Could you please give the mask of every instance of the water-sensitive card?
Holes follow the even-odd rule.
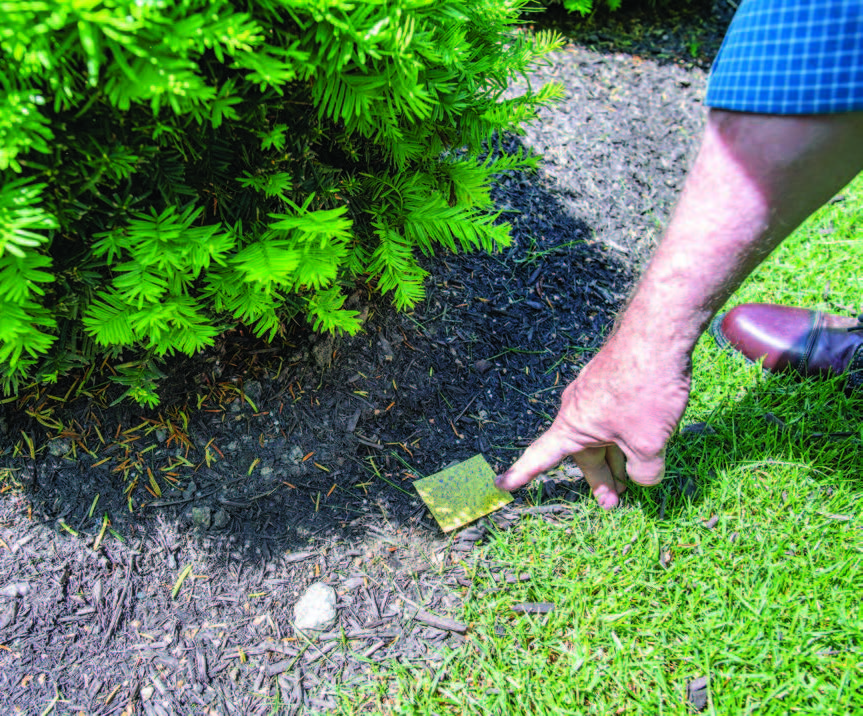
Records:
[[[496,510],[513,500],[510,493],[499,489],[494,484],[495,473],[482,455],[477,455],[472,458],[414,482],[414,486],[444,532],[449,532]]]

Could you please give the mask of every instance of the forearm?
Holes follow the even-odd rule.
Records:
[[[668,229],[620,321],[611,342],[646,350],[653,346],[669,357],[687,361],[694,345],[713,316],[751,271],[813,211],[841,189],[863,167],[863,117],[860,113],[811,117],[782,117],[711,111],[701,146]]]

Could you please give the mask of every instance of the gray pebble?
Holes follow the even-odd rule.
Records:
[[[211,508],[207,506],[202,507],[196,507],[192,509],[192,521],[194,525],[202,528],[203,529],[207,529],[210,527],[212,520]]]
[[[48,447],[50,454],[55,457],[62,457],[69,453],[73,444],[69,438],[57,438],[50,441]]]
[[[335,341],[332,335],[327,334],[321,337],[320,339],[311,350],[312,357],[317,365],[322,368],[327,367],[331,362]]]
[[[30,583],[26,582],[13,582],[0,589],[0,597],[13,598],[19,598],[28,594],[30,590]]]
[[[215,514],[212,519],[212,528],[218,530],[223,529],[229,525],[230,517],[226,510],[220,508]]]
[[[10,600],[0,607],[0,629],[4,629],[13,624],[17,616],[18,610],[18,602],[15,600]]]

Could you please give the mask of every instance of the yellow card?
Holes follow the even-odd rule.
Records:
[[[414,486],[444,532],[452,531],[498,509],[513,500],[509,492],[498,489],[494,484],[495,473],[482,455],[477,455],[472,458],[427,477],[414,482]]]

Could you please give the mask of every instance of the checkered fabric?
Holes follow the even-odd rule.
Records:
[[[770,114],[816,114],[863,110],[863,0],[743,0],[729,28],[711,71],[705,101],[708,106],[730,110]]]

